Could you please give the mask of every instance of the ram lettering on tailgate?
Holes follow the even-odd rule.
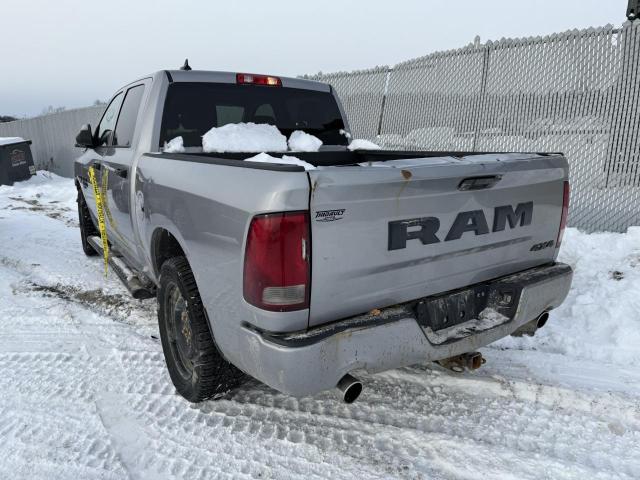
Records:
[[[443,240],[450,241],[460,239],[465,232],[472,232],[476,235],[482,235],[505,230],[508,223],[511,229],[532,224],[533,208],[533,202],[526,202],[517,204],[515,209],[510,205],[495,207],[492,228],[490,229],[483,210],[478,210],[459,212]],[[389,222],[388,233],[388,250],[404,249],[408,240],[418,239],[424,246],[442,241],[438,235],[441,225],[440,219],[436,217],[423,217]]]

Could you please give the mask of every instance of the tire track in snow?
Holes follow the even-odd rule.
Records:
[[[309,416],[307,412],[293,412],[285,408],[239,405],[234,400],[207,403],[210,409],[200,420],[181,405],[181,401],[173,403],[168,397],[162,405],[155,405],[147,396],[139,396],[139,402],[142,406],[154,404],[149,413],[167,419],[162,425],[171,427],[169,431],[163,430],[163,436],[174,439],[175,427],[184,430],[179,438],[199,437],[206,446],[210,428],[230,430],[238,436],[247,435],[269,442],[287,442],[312,444],[323,450],[337,452],[346,457],[351,457],[358,461],[361,468],[365,461],[376,460],[375,467],[384,469],[390,462],[398,464],[398,471],[392,470],[394,476],[402,476],[403,471],[408,476],[424,474],[424,471],[415,471],[413,467],[419,466],[426,471],[433,470],[427,465],[415,459],[424,458],[432,449],[432,442],[451,445],[464,450],[468,461],[482,463],[483,458],[474,458],[474,452],[482,452],[481,457],[493,458],[504,449],[477,443],[476,439],[443,434],[437,431],[427,432],[385,423],[380,424],[364,422],[360,419],[341,419],[333,415],[317,415]],[[609,474],[600,474],[596,470],[560,459],[551,459],[538,453],[525,451],[525,458],[531,456],[540,458],[534,464],[528,478],[535,478],[542,467],[556,471],[558,475],[569,467],[575,475],[570,478],[622,478],[626,474],[611,469]],[[511,456],[516,467],[523,457],[512,451]],[[203,422],[207,424],[205,429],[196,426]],[[397,459],[410,459],[404,464]],[[430,474],[439,476],[437,471]],[[266,394],[265,399],[272,400]]]
[[[623,421],[631,430],[640,431],[640,403],[622,395],[611,392],[592,392],[572,390],[564,386],[545,385],[541,383],[533,383],[513,378],[511,379],[500,376],[485,376],[482,371],[462,374],[443,372],[438,367],[422,366],[399,369],[379,374],[381,378],[390,381],[414,383],[426,387],[438,387],[452,389],[460,393],[471,391],[476,395],[487,397],[511,398],[517,401],[543,405],[553,409],[560,408],[566,411],[577,411],[590,416],[595,416],[604,420]]]
[[[403,432],[389,445],[394,445],[394,453],[402,452],[403,445],[410,443],[404,436],[417,437],[413,445],[425,446],[434,434],[466,447],[471,459],[475,450],[482,447],[495,453],[506,449],[520,453],[525,457],[529,455],[541,456],[548,463],[556,462],[561,470],[569,463],[576,470],[582,470],[584,474],[594,475],[598,468],[608,464],[612,477],[621,474],[634,478],[640,473],[640,466],[637,459],[630,458],[620,466],[616,462],[625,457],[627,452],[637,449],[638,436],[636,431],[626,442],[621,442],[606,427],[591,431],[587,428],[594,425],[588,418],[576,419],[569,415],[560,415],[554,410],[528,412],[519,405],[504,404],[493,401],[470,408],[459,408],[469,398],[461,398],[447,391],[440,395],[433,395],[433,401],[424,402],[424,407],[412,412],[407,410],[401,399],[395,399],[387,404],[382,400],[386,389],[373,389],[375,394],[363,399],[365,403],[353,408],[345,409],[338,405],[332,412],[321,406],[326,423],[318,422],[319,437],[301,427],[305,433],[311,433],[310,439],[320,438],[322,442],[326,437],[346,435],[349,443],[366,441],[367,436],[386,436],[394,440],[393,432]],[[274,409],[270,416],[258,415],[263,421],[272,419],[285,430],[294,425],[302,425],[303,421],[318,405],[313,401],[301,401],[294,411],[286,397],[276,403],[268,394],[259,394],[254,400],[261,409]],[[571,427],[562,432],[554,431],[552,436],[544,434],[551,422],[562,423],[566,419]],[[573,450],[590,452],[568,463],[562,455],[571,452],[566,452],[567,447]],[[413,405],[427,397],[410,392],[408,396]],[[420,457],[421,451],[411,450],[405,452],[407,458]],[[252,416],[252,410],[246,411],[241,409],[234,414]],[[530,428],[532,412],[538,417],[534,428]],[[369,454],[376,449],[369,441],[369,447],[363,450]],[[210,407],[217,411],[220,407],[216,403]],[[585,427],[575,428],[584,420]],[[577,447],[576,440],[584,439]],[[298,417],[301,422],[291,422]]]
[[[180,458],[187,458],[194,462],[205,465],[210,462],[211,447],[215,444],[217,461],[225,466],[227,472],[239,468],[241,472],[256,477],[265,476],[270,469],[275,478],[352,478],[352,469],[357,465],[348,458],[324,454],[317,446],[306,444],[296,437],[278,438],[270,435],[264,436],[256,435],[261,428],[261,423],[251,422],[242,425],[234,418],[217,414],[206,414],[197,408],[189,407],[185,401],[174,396],[166,397],[158,401],[145,396],[136,396],[137,409],[144,418],[151,417],[160,417],[160,421],[153,425],[154,431],[153,435],[163,439],[161,451],[176,452],[184,451]],[[368,478],[385,477],[377,471],[361,464],[357,464],[362,473]],[[247,449],[248,444],[260,447],[257,449]],[[144,424],[150,424],[141,419]]]

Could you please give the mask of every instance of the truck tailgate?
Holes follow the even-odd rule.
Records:
[[[399,160],[364,166],[328,167],[310,171],[311,193],[312,280],[309,325],[313,326],[371,310],[467,286],[553,261],[558,253],[555,244],[561,219],[564,185],[568,172],[566,159],[560,155],[516,154],[484,154],[457,158],[451,157]]]

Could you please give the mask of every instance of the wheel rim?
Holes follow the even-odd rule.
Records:
[[[176,284],[170,283],[167,287],[167,291],[165,309],[165,319],[171,354],[180,376],[185,380],[191,380],[194,369],[194,364],[195,348],[192,328],[187,303]]]

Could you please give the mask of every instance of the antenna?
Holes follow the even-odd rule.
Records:
[[[189,71],[193,69],[189,66],[188,59],[185,59],[184,65],[180,67],[180,70],[187,71]]]

